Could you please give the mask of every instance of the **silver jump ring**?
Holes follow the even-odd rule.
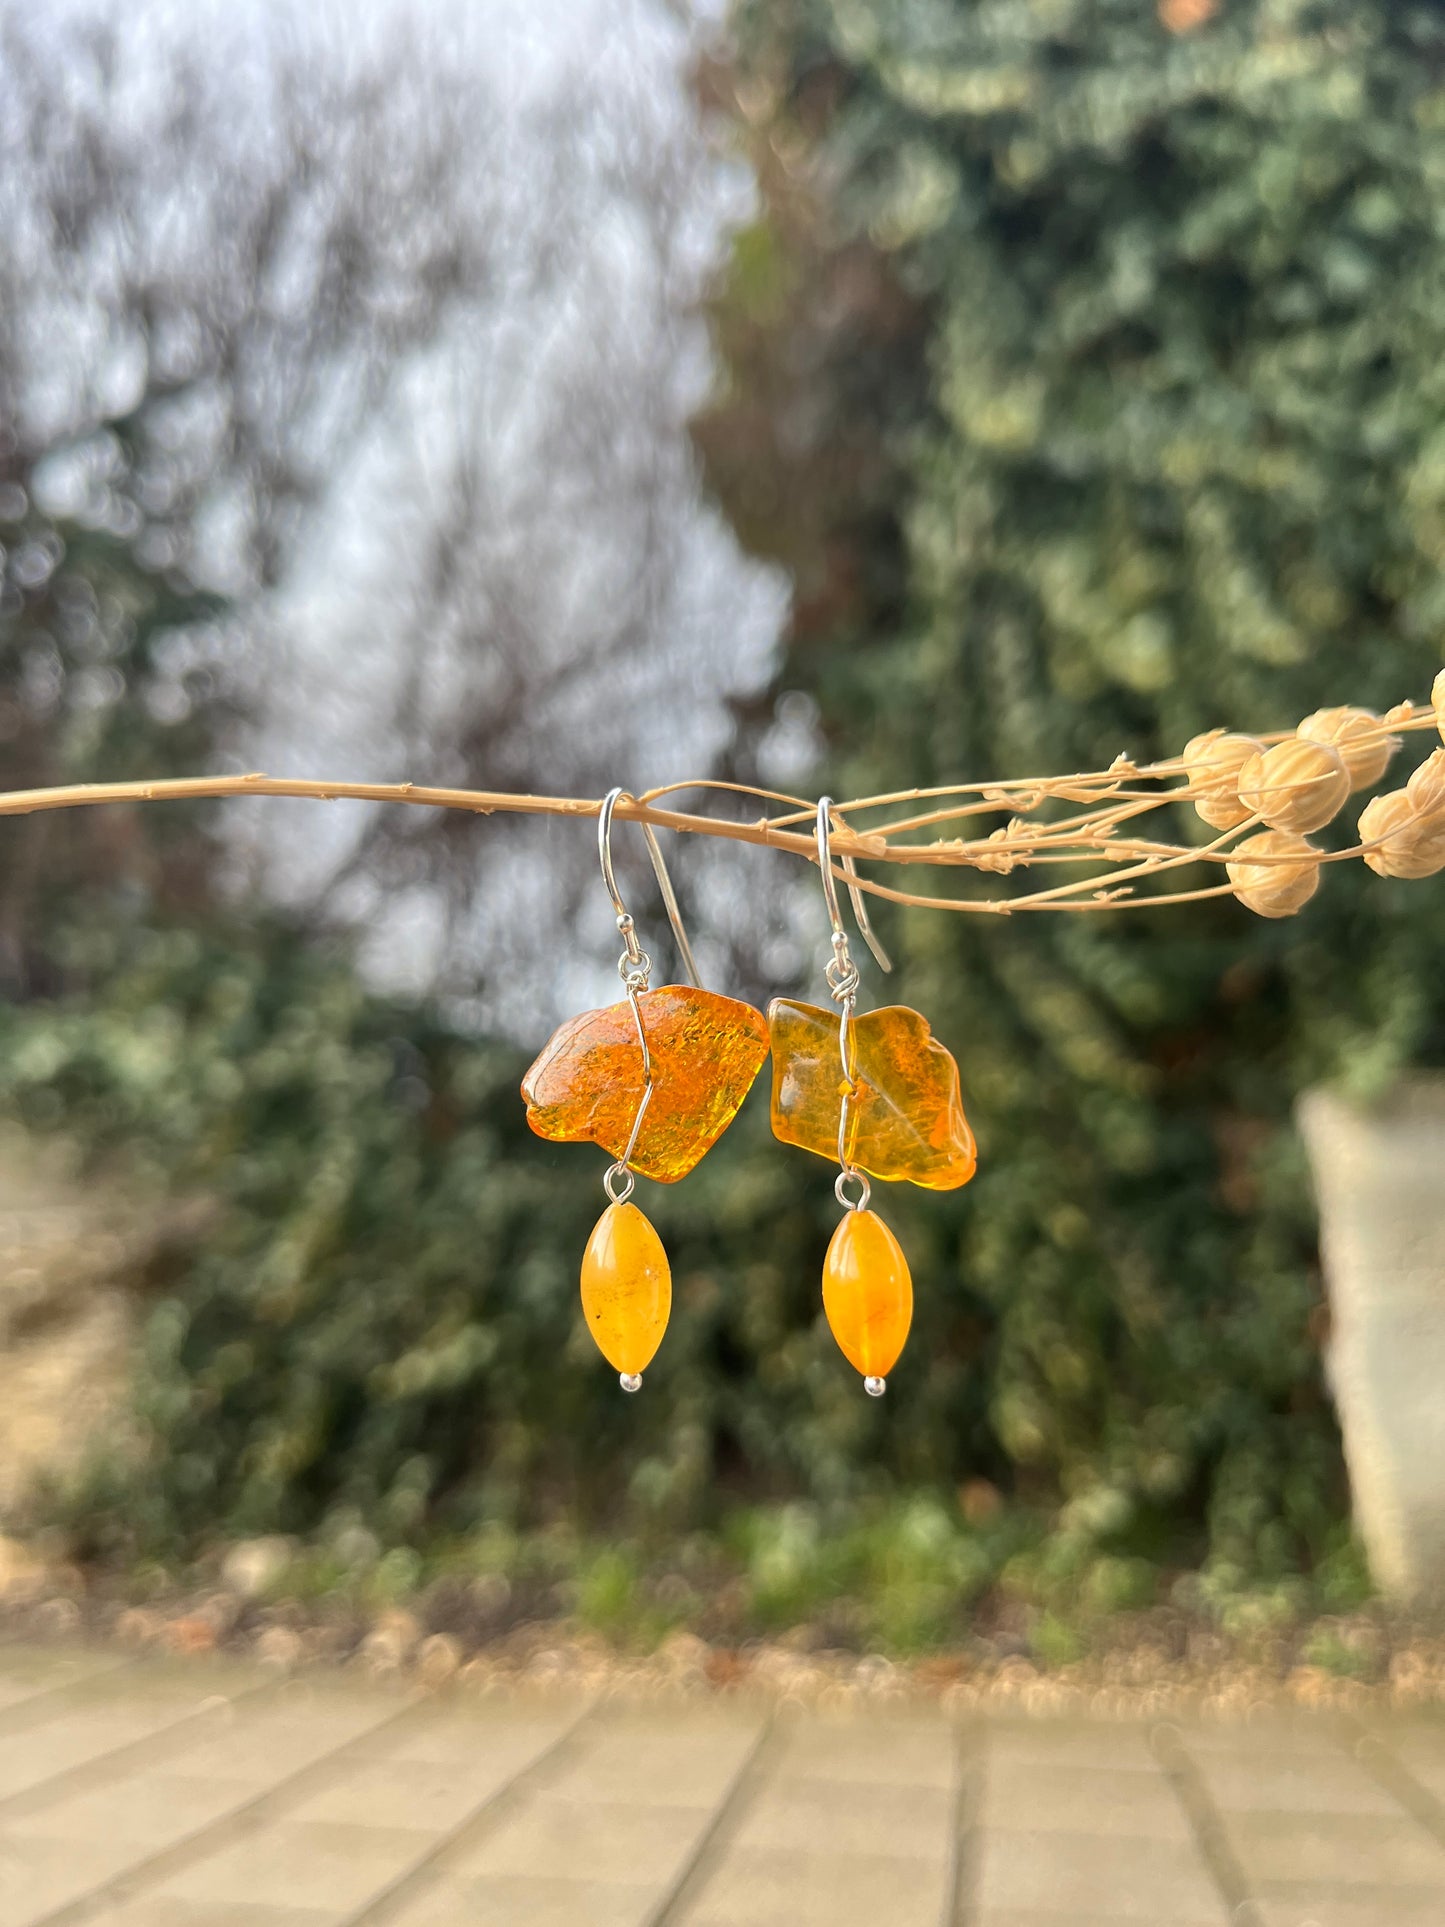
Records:
[[[871,1193],[869,1181],[865,1173],[854,1166],[841,1169],[835,1181],[835,1197],[845,1210],[855,1212],[865,1210],[868,1206]],[[848,1195],[849,1183],[857,1183],[859,1194],[855,1200]]]
[[[618,1162],[609,1167],[603,1178],[604,1188],[612,1204],[621,1204],[626,1202],[632,1194],[635,1184],[633,1173],[625,1164]]]
[[[860,973],[850,957],[845,964],[829,963],[824,974],[833,999],[841,1003],[855,998],[861,982]]]
[[[651,961],[649,954],[637,948],[636,953],[624,952],[618,959],[617,965],[618,973],[627,990],[647,990],[650,981]]]

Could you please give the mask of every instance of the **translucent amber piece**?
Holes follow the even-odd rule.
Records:
[[[967,1183],[976,1169],[976,1144],[962,1108],[958,1070],[952,1055],[933,1038],[925,1018],[909,1008],[892,1005],[852,1019],[857,1087],[849,1102],[848,1160],[878,1179],[906,1179],[926,1189],[952,1189]],[[845,1089],[839,1045],[839,1012],[781,999],[771,1003],[768,1014],[773,1053],[772,1128],[779,1139],[835,1160],[840,1111]]]
[[[623,1375],[639,1375],[654,1357],[666,1329],[671,1307],[670,1265],[658,1234],[643,1212],[630,1202],[610,1204],[596,1224],[584,1254],[581,1271],[581,1298],[588,1329],[606,1360]]]
[[[730,1124],[768,1054],[768,1028],[760,1012],[743,1002],[692,987],[670,986],[641,994],[639,1001],[653,1069],[654,1089],[631,1162],[637,1172],[661,1182],[674,1182],[690,1172]],[[641,1052],[631,1008],[627,1001],[571,1019],[556,1031],[527,1073],[521,1086],[532,1131],[549,1140],[594,1142],[619,1159],[626,1147],[644,1088]]]
[[[903,1251],[890,1229],[871,1210],[847,1211],[833,1236],[826,1255],[823,1282],[823,1302],[830,1329],[845,1357],[865,1378],[884,1378],[901,1354],[911,1323],[913,1300],[911,1277]]]

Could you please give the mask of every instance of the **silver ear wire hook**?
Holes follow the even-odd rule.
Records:
[[[863,894],[856,881],[856,870],[852,856],[845,855],[838,860],[847,880],[846,885],[858,929],[875,961],[883,972],[890,973],[892,968],[890,959],[873,930]]]
[[[603,880],[613,904],[618,930],[625,944],[617,965],[632,1013],[641,1055],[643,1090],[623,1154],[604,1174],[604,1188],[613,1205],[627,1202],[635,1183],[631,1162],[654,1088],[653,1069],[640,1000],[650,985],[651,960],[638,943],[634,922],[620,895],[612,862],[611,827],[617,802],[628,793],[616,786],[604,797],[598,817],[598,847]],[[672,927],[691,982],[699,988],[697,972],[668,873],[651,825],[644,824],[646,839]],[[628,1390],[637,1389],[624,1374],[623,1381]]]
[[[832,799],[823,796],[818,802],[815,823],[817,856],[831,928],[832,959],[824,972],[830,991],[840,1010],[839,1045],[843,1084],[837,1139],[838,1174],[834,1193],[846,1210],[863,1211],[868,1205],[870,1190],[868,1176],[851,1161],[848,1142],[852,1099],[857,1089],[857,1065],[853,1023],[860,977],[850,952],[847,933],[843,923],[832,866],[831,839]],[[885,970],[891,966],[874,938],[855,885],[847,884],[861,933]],[[847,879],[853,874],[849,859],[841,863]],[[850,1185],[857,1185],[857,1197],[848,1195]]]
[[[834,806],[831,798],[824,797],[819,800],[816,822],[816,834],[819,866],[834,938],[845,937],[832,867],[831,846],[831,822]],[[862,892],[858,886],[856,869],[852,856],[844,855],[839,860],[858,930],[878,965],[886,973],[891,972],[891,961],[873,930]]]
[[[686,932],[677,898],[664,860],[659,842],[652,825],[644,822],[642,829],[664,906],[674,937],[680,958],[689,981],[694,988],[702,988],[696,961]]]
[[[627,947],[627,964],[636,969],[643,954],[638,946],[633,921],[621,898],[614,872],[611,850],[611,827],[616,804],[622,798],[633,799],[620,787],[614,787],[604,799],[598,816],[598,847],[603,879],[614,906],[618,928]],[[643,822],[642,828],[649,855],[682,964],[692,987],[702,988],[694,955],[684,926],[678,902],[653,825]]]

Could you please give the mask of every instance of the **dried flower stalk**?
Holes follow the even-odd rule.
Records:
[[[1442,670],[1427,706],[1405,701],[1381,717],[1353,706],[1315,712],[1294,731],[1245,737],[1216,731],[1194,739],[1179,757],[1143,766],[1122,755],[1105,771],[907,790],[839,802],[833,854],[869,866],[963,870],[1002,878],[1052,865],[1082,873],[1071,879],[1005,894],[927,895],[863,874],[855,880],[868,893],[905,905],[995,915],[1040,911],[1083,913],[1160,906],[1232,894],[1265,915],[1290,915],[1314,890],[1302,892],[1300,829],[1319,829],[1343,807],[1349,794],[1378,779],[1408,732],[1445,730],[1445,676]],[[521,795],[416,785],[302,781],[254,774],[73,786],[0,794],[0,816],[90,805],[253,796],[356,800],[491,813],[595,817],[598,799]],[[681,833],[717,836],[815,859],[811,800],[737,784],[700,780],[674,784],[619,803],[616,816]],[[1445,792],[1428,780],[1398,794],[1410,803],[1365,809],[1358,843],[1335,851],[1308,849],[1310,868],[1377,855],[1374,869],[1415,872],[1445,843]],[[678,810],[662,800],[690,791],[741,795],[776,807],[751,821]],[[1148,818],[1183,805],[1216,833],[1195,845],[1146,833]],[[1179,890],[1153,884],[1199,865],[1211,866],[1222,880]],[[1267,887],[1271,864],[1282,869],[1278,888]],[[959,833],[916,840],[950,825]]]

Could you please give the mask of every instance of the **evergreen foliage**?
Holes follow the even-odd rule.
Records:
[[[523,1059],[361,991],[346,958],[282,930],[92,934],[86,980],[105,995],[28,1003],[0,1018],[0,1100],[217,1202],[208,1234],[148,1314],[139,1386],[141,1449],[97,1471],[76,1511],[95,1547],[183,1554],[215,1536],[280,1528],[325,1538],[363,1520],[388,1546],[569,1515],[648,1545],[718,1520],[735,1501],[805,1501],[753,1530],[760,1569],[813,1573],[835,1526],[900,1493],[946,1551],[926,1583],[972,1591],[1010,1557],[1074,1596],[1139,1599],[1150,1565],[1206,1567],[1214,1588],[1297,1573],[1339,1544],[1346,1502],[1318,1355],[1313,1204],[1289,1113],[1296,1092],[1323,1076],[1377,1090],[1403,1066],[1445,1057],[1445,889],[1383,882],[1357,864],[1336,869],[1297,923],[1261,924],[1236,905],[1044,918],[899,916],[885,929],[900,975],[864,995],[915,1004],[960,1058],[982,1169],[960,1195],[888,1190],[876,1200],[911,1254],[919,1313],[886,1401],[867,1401],[820,1326],[817,1277],[836,1212],[827,1168],[770,1140],[764,1090],[686,1184],[646,1192],[677,1281],[673,1324],[642,1398],[623,1401],[576,1320],[576,1262],[601,1202],[601,1155],[529,1139],[516,1090]],[[1437,212],[1445,168],[1445,18],[1437,7],[1348,0],[1151,9],[1137,0],[962,6],[936,0],[759,0],[740,14],[739,86],[756,134],[766,198],[719,317],[736,387],[699,433],[741,529],[785,555],[800,586],[786,685],[815,697],[828,748],[819,781],[839,795],[1171,754],[1202,727],[1286,727],[1320,704],[1422,695],[1438,667],[1445,523],[1445,254]],[[1001,1492],[1007,1517],[970,1548]],[[1045,1545],[1008,1521],[1047,1519]]]
[[[195,774],[235,709],[213,668],[221,634],[219,598],[140,561],[132,530],[125,533],[43,508],[20,484],[6,484],[0,461],[0,740],[7,788],[122,779],[138,770],[157,778]],[[88,959],[97,929],[122,927],[150,914],[197,914],[211,899],[207,870],[215,855],[201,807],[186,804],[170,811],[44,814],[11,821],[6,830],[6,861],[0,877],[0,989],[22,997],[95,986]],[[113,445],[115,470],[132,480],[119,438]]]
[[[955,1461],[937,1396],[918,1380],[884,1415],[838,1358],[818,1311],[818,1276],[837,1211],[825,1166],[772,1142],[763,1077],[722,1145],[683,1185],[642,1187],[671,1257],[676,1296],[668,1338],[639,1399],[623,1399],[577,1316],[577,1270],[589,1230],[604,1206],[601,1152],[532,1138],[518,1092],[525,1055],[457,1034],[430,1012],[368,996],[345,956],[281,926],[96,935],[97,995],[9,1008],[0,1019],[0,1106],[35,1129],[63,1126],[133,1187],[211,1202],[191,1248],[148,1306],[137,1383],[138,1440],[102,1453],[68,1511],[95,1550],[186,1555],[217,1537],[281,1529],[325,1538],[361,1521],[392,1546],[494,1525],[529,1529],[563,1518],[638,1534],[654,1546],[683,1527],[715,1525],[733,1501],[807,1496],[835,1512],[894,1485],[939,1483]]]
[[[1170,756],[1201,728],[1286,729],[1319,704],[1422,698],[1439,666],[1445,544],[1445,255],[1437,210],[1445,168],[1445,14],[1368,0],[1149,7],[1127,0],[1048,6],[798,0],[741,9],[738,96],[751,119],[767,197],[758,230],[744,237],[722,323],[736,384],[703,440],[746,528],[760,460],[775,494],[830,490],[820,531],[798,511],[774,525],[805,588],[787,674],[816,697],[828,745],[824,784],[837,796]],[[1289,1110],[1300,1088],[1336,1076],[1368,1095],[1404,1066],[1445,1058],[1445,892],[1382,883],[1358,865],[1338,868],[1298,923],[1261,924],[1233,905],[1017,920],[905,916],[892,941],[907,966],[897,988],[959,1053],[981,1145],[980,1177],[962,1197],[888,1204],[923,1253],[920,1299],[943,1298],[921,1341],[953,1470],[986,1412],[985,1466],[1014,1491],[1062,1499],[1061,1530],[1176,1554],[1188,1543],[1223,1570],[1276,1573],[1314,1555],[1344,1505],[1337,1446],[1316,1349],[1317,1277],[1310,1193]],[[747,411],[781,367],[808,371],[807,433],[769,439]],[[786,275],[784,241],[802,229],[823,264],[806,288]],[[860,397],[859,344],[884,372]],[[872,461],[854,452],[873,422]]]

